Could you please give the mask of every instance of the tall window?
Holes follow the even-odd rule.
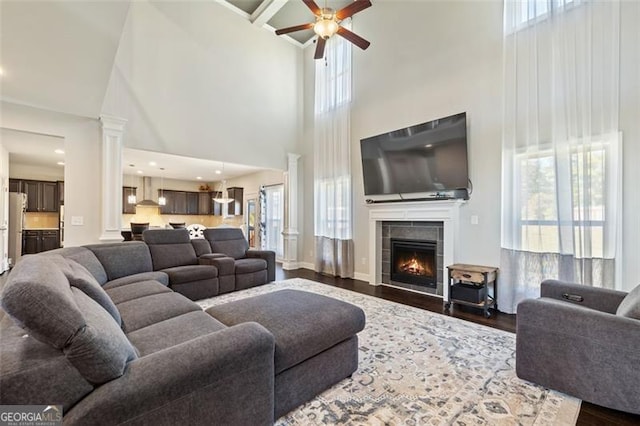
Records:
[[[343,277],[352,277],[354,268],[353,260],[351,166],[350,146],[351,142],[350,121],[350,107],[352,95],[351,83],[351,43],[338,36],[333,36],[327,42],[325,53],[325,60],[316,60],[315,91],[314,149],[314,201],[315,269],[320,272]]]
[[[621,136],[618,131],[619,25],[619,4],[618,0],[596,1],[572,0],[505,0],[504,41],[504,72],[503,167],[501,280],[504,284],[499,303],[507,312],[514,312],[518,302],[525,298],[539,296],[540,281],[550,278],[603,287],[618,288],[620,263],[617,254],[619,244],[621,172],[620,150]]]
[[[266,197],[265,206],[265,249],[274,251],[279,259],[283,257],[283,238],[282,234],[283,230],[284,202],[284,192],[283,185],[265,186],[265,193]]]

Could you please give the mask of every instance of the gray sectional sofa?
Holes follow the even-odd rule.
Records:
[[[209,260],[227,256],[208,251],[202,240],[189,246],[178,237],[158,235],[148,238],[149,244],[138,242],[73,247],[25,257],[11,272],[1,297],[0,326],[0,405],[38,404],[63,405],[64,424],[220,424],[249,425],[272,424],[274,420],[355,371],[357,367],[357,334],[364,326],[364,312],[347,303],[307,292],[284,290],[220,305],[203,312],[197,304],[170,288],[180,290],[193,297],[220,292],[218,270]],[[179,265],[166,253],[184,250],[179,256],[188,265]],[[204,257],[204,263],[194,263],[192,250]],[[233,287],[227,282],[224,291],[236,289],[237,275]],[[213,269],[216,273],[206,272],[197,266]],[[207,289],[201,294],[198,285]]]

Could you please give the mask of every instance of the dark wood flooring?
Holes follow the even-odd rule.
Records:
[[[277,276],[279,280],[291,278],[304,278],[341,288],[373,296],[403,304],[454,317],[510,332],[516,332],[516,315],[494,312],[491,317],[487,319],[482,315],[482,311],[469,307],[456,305],[452,307],[449,313],[444,312],[441,299],[390,287],[382,286],[372,286],[363,281],[326,276],[306,269],[301,269],[290,271],[286,271],[278,267]],[[629,414],[588,403],[583,401],[578,419],[577,425],[584,426],[624,425],[640,425],[640,416]]]

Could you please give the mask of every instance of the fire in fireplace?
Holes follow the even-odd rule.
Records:
[[[436,250],[437,246],[435,241],[408,240],[398,239],[391,239],[391,280],[411,284],[420,285],[433,288],[437,288]]]

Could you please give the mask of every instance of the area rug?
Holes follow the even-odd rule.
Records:
[[[291,279],[203,300],[198,302],[203,308],[264,293],[290,288],[321,294],[349,302],[362,308],[366,314],[366,327],[359,335],[359,367],[352,377],[342,381],[302,406],[276,421],[278,426],[335,424],[366,425],[574,425],[580,409],[580,400],[552,391],[517,378],[515,371],[515,334],[509,333],[439,314],[303,279]]]

